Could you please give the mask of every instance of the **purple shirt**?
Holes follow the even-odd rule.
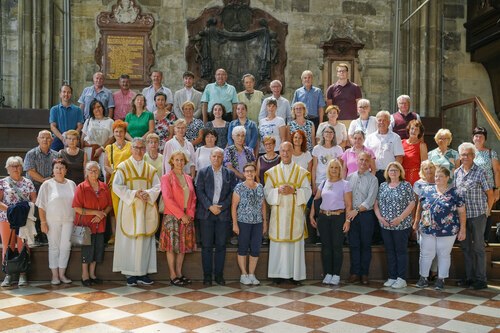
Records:
[[[348,192],[352,192],[351,186],[348,181],[344,180],[340,180],[335,182],[331,182],[328,180],[326,180],[321,190],[322,202],[319,209],[326,210],[334,210],[345,209],[344,194]]]

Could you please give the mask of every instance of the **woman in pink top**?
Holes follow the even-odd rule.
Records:
[[[310,217],[311,225],[319,230],[322,242],[321,253],[324,275],[323,284],[327,284],[338,285],[340,281],[340,274],[343,258],[343,249],[344,233],[348,233],[350,226],[350,220],[346,218],[346,211],[352,210],[352,191],[349,182],[342,179],[342,163],[337,159],[333,159],[328,162],[327,169],[327,179],[319,185],[314,200],[322,198],[319,214],[315,220],[315,209],[314,204],[311,208]]]
[[[356,172],[358,170],[357,161],[357,155],[361,152],[367,152],[371,157],[370,168],[371,172],[375,175],[376,170],[375,163],[375,155],[373,151],[369,148],[364,145],[365,137],[365,133],[361,130],[356,130],[352,136],[352,140],[353,146],[344,152],[341,158],[344,162],[343,175],[343,180],[352,173]]]

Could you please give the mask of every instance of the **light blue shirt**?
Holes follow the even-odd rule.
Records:
[[[257,124],[247,118],[247,119],[244,125],[246,131],[245,140],[245,146],[252,148],[250,149],[255,149],[257,143],[258,137],[258,131]],[[231,121],[229,125],[228,132],[228,146],[234,145],[234,142],[232,138],[232,133],[233,129],[237,126],[241,126],[239,119]]]
[[[69,130],[76,130],[78,123],[84,124],[83,112],[78,106],[71,104],[67,107],[63,106],[61,102],[57,105],[53,106],[50,110],[49,120],[49,124],[55,123],[59,131],[63,133]]]
[[[291,108],[289,101],[285,98],[281,96],[277,99],[277,106],[276,115],[284,119],[286,124],[287,124],[292,121]],[[272,98],[274,98],[275,97],[271,96],[264,99],[261,108],[259,115],[259,121],[262,119],[267,117],[267,101]]]
[[[235,87],[226,83],[222,86],[220,86],[215,83],[207,84],[201,98],[201,103],[208,103],[207,113],[211,113],[214,104],[217,103],[224,105],[227,113],[232,113],[232,105],[239,102],[236,91]]]
[[[77,103],[79,103],[84,105],[83,115],[85,120],[90,117],[90,105],[93,100],[96,99],[102,102],[105,108],[105,116],[109,115],[109,108],[114,108],[115,106],[112,91],[104,87],[99,92],[95,92],[95,86],[85,87]]]
[[[315,117],[319,117],[319,108],[323,108],[327,105],[324,100],[323,94],[321,89],[313,86],[308,90],[304,86],[297,89],[294,94],[292,101],[292,106],[296,102],[301,101],[307,106],[308,116]]]

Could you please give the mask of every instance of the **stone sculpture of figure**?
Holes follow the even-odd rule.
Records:
[[[133,0],[121,0],[117,7],[113,10],[114,15],[118,23],[132,23],[136,20],[139,13],[139,9],[138,8],[133,6],[134,5]]]

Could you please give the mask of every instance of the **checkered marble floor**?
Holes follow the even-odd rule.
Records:
[[[500,332],[500,285],[492,285],[487,290],[475,291],[449,286],[442,292],[426,289],[422,290],[410,286],[398,291],[382,287],[382,282],[373,282],[368,286],[342,284],[337,287],[327,287],[316,281],[307,281],[301,286],[286,284],[277,286],[265,281],[261,286],[247,287],[231,281],[225,286],[204,287],[199,281],[186,288],[176,287],[160,282],[148,287],[128,287],[122,283],[108,282],[99,286],[88,288],[76,283],[71,285],[54,287],[46,283],[31,283],[29,287],[0,288],[0,330],[11,332],[166,332],[170,333],[183,332],[284,332],[289,333],[312,332],[467,332]]]

